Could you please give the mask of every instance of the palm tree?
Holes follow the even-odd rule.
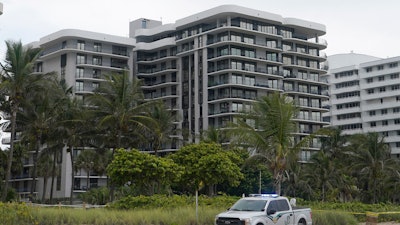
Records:
[[[352,150],[350,156],[352,160],[351,167],[359,181],[359,186],[364,192],[363,197],[365,201],[372,203],[376,203],[380,200],[379,198],[385,193],[381,193],[384,189],[384,182],[389,172],[394,171],[397,165],[395,160],[391,158],[389,145],[384,142],[384,138],[377,133],[368,133],[366,134],[362,134],[354,135],[350,140],[350,146]]]
[[[133,144],[137,144],[138,140],[144,140],[144,134],[146,134],[154,121],[146,114],[149,110],[153,102],[145,102],[140,86],[140,82],[135,78],[130,80],[126,71],[121,74],[116,73],[106,76],[106,81],[100,84],[100,87],[96,90],[94,94],[88,97],[88,103],[91,105],[97,119],[96,123],[100,133],[103,134],[102,139],[105,140],[108,147],[113,149],[122,148],[131,148]]]
[[[35,153],[33,156],[33,165],[31,189],[31,197],[36,190],[37,164],[39,153],[48,140],[49,135],[53,132],[57,122],[57,115],[60,111],[63,96],[55,76],[47,76],[41,83],[42,88],[37,90],[26,97],[25,101],[21,103],[22,110],[18,115],[20,119],[19,120],[23,128],[22,135],[22,141],[26,139],[26,143],[33,143]]]
[[[81,152],[78,156],[77,160],[75,164],[75,169],[77,170],[81,169],[85,170],[87,177],[87,184],[86,186],[88,191],[90,188],[90,173],[95,171],[96,172],[104,172],[106,167],[105,158],[105,156],[102,156],[98,154],[99,153],[92,149],[86,149]]]
[[[246,145],[244,146],[252,151],[252,157],[257,157],[262,158],[270,170],[273,177],[275,190],[277,194],[281,194],[281,185],[284,178],[284,174],[289,162],[297,159],[297,153],[300,148],[300,144],[295,144],[293,134],[296,130],[296,124],[293,119],[296,114],[297,109],[292,102],[288,100],[286,96],[279,93],[275,93],[263,97],[254,103],[253,111],[245,113],[239,118],[237,123],[233,125],[232,133],[238,142]],[[306,141],[305,138],[302,143]]]
[[[41,77],[32,75],[35,60],[39,57],[40,49],[29,47],[24,47],[20,41],[16,42],[12,41],[6,41],[7,49],[4,64],[1,64],[2,71],[1,76],[2,80],[1,81],[0,88],[8,97],[11,113],[11,138],[8,163],[6,173],[4,190],[2,196],[2,200],[4,201],[8,192],[9,180],[11,175],[11,171],[14,148],[14,143],[16,131],[16,122],[17,112],[28,91],[37,84]]]
[[[64,113],[60,114],[58,130],[61,135],[55,135],[59,138],[61,136],[67,148],[67,151],[70,157],[71,167],[72,168],[71,177],[70,203],[71,205],[73,202],[73,193],[75,185],[74,172],[75,165],[74,164],[75,161],[74,156],[74,149],[77,147],[84,146],[84,142],[85,143],[89,142],[84,140],[89,138],[87,137],[90,132],[91,125],[88,124],[90,114],[89,114],[87,108],[83,107],[82,102],[75,98],[69,98],[68,102],[63,106],[65,107],[63,111]]]
[[[51,168],[53,164],[53,160],[50,154],[41,154],[38,160],[37,172],[39,176],[43,177],[43,192],[41,200],[41,201],[43,204],[45,200],[45,196],[47,192],[47,187],[48,179],[52,174],[52,170],[48,169]]]
[[[153,106],[149,112],[149,116],[153,121],[149,125],[151,126],[149,130],[148,139],[147,139],[150,143],[152,149],[157,157],[159,150],[162,150],[162,145],[171,142],[171,138],[170,136],[176,130],[173,123],[175,119],[172,113],[165,106],[162,102],[159,102]]]

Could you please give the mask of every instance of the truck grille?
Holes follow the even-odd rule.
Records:
[[[245,223],[245,222],[240,220],[239,218],[227,218],[221,217],[217,219],[216,224],[219,225],[244,225]]]

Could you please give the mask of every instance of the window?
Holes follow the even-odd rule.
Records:
[[[379,90],[379,92],[385,92],[386,90],[386,88],[384,87],[380,87]]]
[[[232,112],[242,112],[243,110],[243,104],[241,103],[237,103],[233,102],[232,105]]]
[[[79,40],[77,42],[77,49],[81,50],[85,50],[85,41]]]
[[[241,75],[236,74],[232,74],[232,84],[243,84],[243,79]]]
[[[99,83],[95,82],[93,82],[92,85],[93,90],[99,87]]]
[[[366,67],[366,72],[369,73],[367,72],[372,72],[372,67],[368,67],[367,69]]]
[[[84,68],[78,67],[76,69],[76,78],[80,78],[84,77]]]
[[[370,125],[372,127],[376,127],[376,122],[371,122]]]
[[[83,91],[83,82],[77,81],[75,84],[75,90],[78,91]]]
[[[396,61],[395,63],[391,63],[389,64],[389,68],[393,68],[398,66],[398,64]]]
[[[375,111],[369,111],[369,115],[371,116],[375,116],[376,115]]]
[[[101,52],[102,50],[102,44],[100,43],[94,43],[94,51],[97,52]]]
[[[399,77],[399,73],[394,73],[396,74],[391,74],[390,77],[392,79],[398,79]]]
[[[245,83],[244,81],[245,85],[254,86],[255,84],[255,77],[249,76],[245,76]]]
[[[384,66],[383,65],[379,65],[378,68],[378,70],[383,70],[384,68]]]
[[[367,83],[372,83],[373,82],[373,78],[367,78]]]
[[[369,94],[373,94],[374,93],[374,89],[368,89],[367,92]]]
[[[93,69],[92,76],[94,78],[99,78],[101,74],[101,70],[97,69]]]
[[[382,126],[387,126],[388,125],[388,121],[387,120],[383,120],[382,122]]]
[[[237,61],[232,61],[231,64],[231,69],[243,70],[242,69],[242,63]]]
[[[302,106],[308,106],[308,99],[306,98],[299,98],[299,105]]]
[[[387,114],[387,109],[382,109],[381,112],[382,116],[383,115]]]
[[[112,54],[122,55],[124,56],[128,56],[127,49],[127,47],[119,46],[114,46],[113,44],[112,49]]]
[[[378,79],[378,81],[384,81],[385,80],[384,76],[379,76]]]
[[[400,119],[395,119],[394,122],[396,124],[400,124]]]
[[[102,65],[102,57],[100,56],[93,56],[93,65]]]
[[[400,107],[396,107],[398,108],[393,108],[393,113],[399,113],[400,111]]]
[[[77,54],[77,64],[86,64],[86,55],[81,54]]]

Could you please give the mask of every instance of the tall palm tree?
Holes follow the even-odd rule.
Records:
[[[106,141],[106,146],[113,149],[122,148],[131,148],[133,144],[137,144],[138,140],[143,140],[145,132],[146,133],[154,122],[147,114],[153,102],[149,101],[145,103],[143,94],[140,88],[140,81],[135,78],[130,79],[128,74],[125,70],[122,74],[114,73],[106,76],[106,81],[101,83],[98,89],[96,89],[94,94],[88,97],[88,102],[92,107],[97,121],[99,132],[103,134],[102,139]]]
[[[359,186],[364,192],[364,201],[371,203],[377,203],[380,197],[383,195],[382,190],[384,190],[384,182],[389,172],[393,171],[397,165],[395,161],[390,154],[390,149],[387,143],[384,142],[384,138],[377,133],[369,133],[363,134],[354,135],[350,140],[350,146],[352,150],[350,156],[352,160],[351,168],[352,168],[356,176],[359,180]]]
[[[34,147],[35,154],[33,156],[33,164],[31,189],[30,192],[32,197],[36,189],[37,168],[39,153],[43,148],[46,143],[49,136],[54,130],[57,122],[57,114],[61,112],[59,108],[62,106],[62,93],[58,84],[59,84],[54,73],[52,77],[49,73],[47,77],[40,84],[41,88],[29,94],[21,104],[22,109],[18,115],[20,119],[19,119],[22,129],[22,134],[21,138],[22,140],[26,139],[26,142],[32,144]]]
[[[173,123],[175,119],[172,113],[165,106],[162,102],[158,102],[153,106],[151,108],[148,115],[153,121],[149,125],[151,126],[148,133],[148,143],[150,141],[151,149],[157,157],[159,152],[162,148],[162,145],[171,142],[171,138],[170,135],[176,130]]]
[[[87,109],[83,106],[82,102],[75,98],[69,98],[64,107],[63,113],[58,115],[60,116],[59,120],[58,131],[56,135],[56,138],[62,137],[63,141],[67,147],[67,151],[70,157],[71,167],[72,168],[71,175],[70,205],[73,203],[73,193],[75,185],[74,172],[75,165],[74,150],[77,147],[85,146],[83,145],[89,141],[85,141],[90,135],[91,124],[88,124],[90,116]]]
[[[238,143],[245,144],[252,152],[252,157],[262,158],[272,174],[274,181],[275,190],[277,194],[281,194],[281,185],[290,160],[296,160],[298,150],[300,149],[300,145],[295,143],[293,134],[296,130],[296,123],[293,119],[296,114],[297,109],[292,102],[285,96],[277,92],[267,96],[264,96],[254,103],[253,111],[246,113],[239,118],[237,123],[233,125],[232,133]]]
[[[35,60],[39,57],[40,49],[33,48],[28,46],[28,47],[23,46],[20,41],[15,42],[13,41],[6,41],[7,50],[4,63],[0,65],[2,69],[0,89],[8,96],[10,106],[11,122],[11,138],[8,163],[6,173],[4,190],[2,196],[2,200],[4,201],[8,192],[9,180],[11,175],[11,171],[14,148],[14,143],[16,131],[16,122],[17,112],[28,91],[37,84],[41,77],[39,76],[31,76],[34,66]]]

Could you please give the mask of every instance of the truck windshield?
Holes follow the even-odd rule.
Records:
[[[238,201],[230,208],[230,210],[239,211],[263,211],[267,202],[267,200],[256,200],[242,199]]]

